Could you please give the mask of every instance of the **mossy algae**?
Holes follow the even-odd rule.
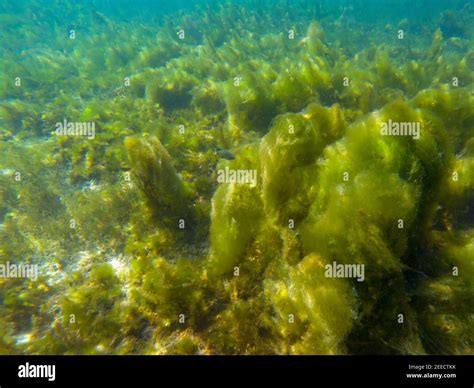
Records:
[[[69,39],[60,20],[51,28],[49,48],[15,49],[23,41],[35,47],[42,25],[30,21],[10,35],[17,19],[7,19],[2,35],[0,110],[1,157],[0,262],[37,263],[41,274],[35,284],[28,279],[0,278],[0,353],[144,354],[473,354],[472,235],[474,169],[472,140],[474,127],[472,27],[470,12],[454,24],[447,12],[440,23],[428,21],[419,37],[410,36],[410,45],[397,38],[393,26],[373,25],[375,34],[366,34],[366,25],[343,24],[337,11],[321,10],[309,13],[295,3],[275,2],[272,11],[257,15],[243,6],[222,6],[215,10],[190,11],[189,16],[168,18],[157,33],[155,24],[113,21],[72,4],[60,14],[80,14],[83,22],[76,41]],[[53,126],[65,119],[95,122],[95,139],[56,137]],[[325,277],[325,266],[333,263],[365,265],[365,280]],[[382,135],[381,125],[389,121],[420,123],[420,137]],[[217,181],[218,170],[256,171],[256,185]],[[28,9],[42,20],[46,11],[33,2]],[[183,40],[176,34],[181,28],[187,33]],[[15,86],[15,77],[21,77],[21,87]]]

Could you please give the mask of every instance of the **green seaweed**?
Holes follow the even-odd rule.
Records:
[[[438,21],[428,21],[403,40],[396,39],[396,28],[410,29],[406,20],[396,25],[374,24],[370,33],[350,15],[320,8],[310,12],[296,2],[273,2],[271,12],[252,13],[245,5],[222,5],[213,10],[194,10],[161,20],[133,22],[112,19],[77,4],[62,8],[57,1],[51,1],[51,12],[30,1],[24,11],[36,18],[6,16],[20,6],[11,3],[3,4],[0,64],[0,262],[39,264],[39,280],[0,278],[0,353],[18,354],[473,354],[473,301],[474,99],[472,92],[474,73],[472,15],[468,7],[457,21],[446,11]],[[93,139],[55,135],[55,125],[62,120],[95,122],[96,133]],[[334,263],[364,265],[365,280],[326,277],[326,266]],[[385,136],[380,129],[386,121],[420,123],[420,136]],[[221,181],[218,176],[227,170],[255,171],[256,182]],[[79,17],[77,39],[69,39],[64,21]],[[49,30],[41,26],[47,16],[54,18]],[[180,39],[177,32],[183,29],[187,38]]]

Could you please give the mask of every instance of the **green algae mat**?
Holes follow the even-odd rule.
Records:
[[[5,0],[0,5],[0,354],[284,354],[318,354],[474,355],[474,4],[469,1],[422,2],[328,1],[271,1],[147,3],[119,1]]]

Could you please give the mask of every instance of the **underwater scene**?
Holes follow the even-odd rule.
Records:
[[[239,1],[1,0],[0,13],[0,354],[106,355],[474,355],[474,0],[243,0]]]

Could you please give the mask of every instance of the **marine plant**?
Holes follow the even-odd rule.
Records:
[[[92,8],[52,0],[47,13],[39,2],[0,4],[2,28],[0,54],[0,263],[37,265],[38,279],[0,277],[0,354],[474,354],[474,232],[474,100],[473,5],[463,5],[463,18],[453,20],[451,9],[417,27],[406,20],[371,25],[372,31],[356,17],[360,9],[331,8],[326,2],[263,2],[254,12],[244,2],[190,10],[185,14],[127,21]],[[94,137],[58,136],[54,126],[64,121],[94,123]],[[358,266],[366,271],[359,278],[328,276],[326,271],[338,265]],[[218,179],[222,170],[256,174],[253,184]],[[419,126],[406,133],[385,129],[392,123],[414,123]],[[408,35],[399,39],[400,28]]]

